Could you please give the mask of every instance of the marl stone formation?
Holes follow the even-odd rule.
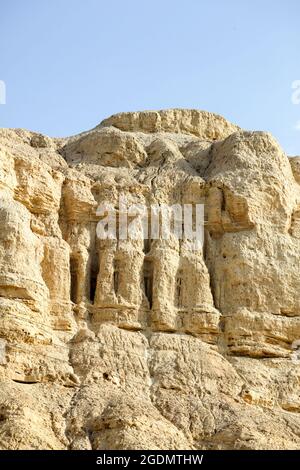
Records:
[[[0,129],[0,448],[8,449],[300,449],[300,356],[294,348],[300,343],[300,158],[288,158],[270,133],[245,131],[216,115],[202,110],[175,110],[123,113],[110,117],[92,130],[70,138],[52,138],[20,129]],[[191,250],[184,239],[114,239],[100,240],[96,234],[98,205],[108,201],[115,207],[121,193],[133,204],[198,204],[205,201],[205,237],[203,249]]]

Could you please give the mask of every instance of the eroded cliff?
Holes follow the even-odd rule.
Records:
[[[217,115],[197,110],[169,110],[157,112],[122,113],[107,119],[94,129],[71,138],[54,139],[24,130],[0,129],[0,339],[3,352],[0,363],[0,446],[4,449],[300,449],[300,360],[292,348],[300,337],[300,166],[297,158],[289,159],[269,133],[244,131]],[[105,200],[116,206],[120,194],[125,194],[130,202],[144,204],[205,204],[205,240],[203,249],[190,250],[184,240],[99,240],[96,235],[97,207]]]

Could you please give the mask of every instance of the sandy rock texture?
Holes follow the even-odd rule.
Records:
[[[51,138],[24,130],[0,129],[0,449],[300,449],[300,358],[296,350],[300,340],[300,158],[288,158],[269,133],[244,131],[221,117],[204,111],[176,110],[123,113],[110,117],[92,130],[70,138]],[[108,202],[116,207],[121,194],[134,204],[205,204],[205,239],[203,247],[192,251],[187,241],[174,238],[144,241],[140,239],[100,240],[96,235],[99,204]]]

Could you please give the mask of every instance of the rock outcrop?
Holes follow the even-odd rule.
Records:
[[[245,131],[214,114],[193,110],[171,110],[119,114],[111,117],[92,130],[70,138],[58,139],[19,129],[0,129],[0,448],[5,449],[300,449],[300,355],[295,348],[300,344],[300,158],[288,158],[270,133]],[[99,216],[97,208],[106,202],[116,207],[121,194],[133,204],[205,204],[205,238],[203,247],[192,250],[185,239],[98,239],[96,232]]]

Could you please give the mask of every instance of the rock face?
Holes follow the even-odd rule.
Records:
[[[156,112],[122,113],[107,119],[94,129],[71,138],[53,139],[23,130],[0,129],[0,448],[10,449],[300,449],[300,359],[294,349],[300,338],[300,159],[287,157],[270,134],[261,132],[246,132],[217,115],[195,110],[171,110]],[[115,207],[121,194],[135,204],[195,204],[205,201],[205,240],[203,249],[191,250],[184,239],[153,240],[146,243],[139,239],[100,240],[96,235],[98,205],[108,201]]]

